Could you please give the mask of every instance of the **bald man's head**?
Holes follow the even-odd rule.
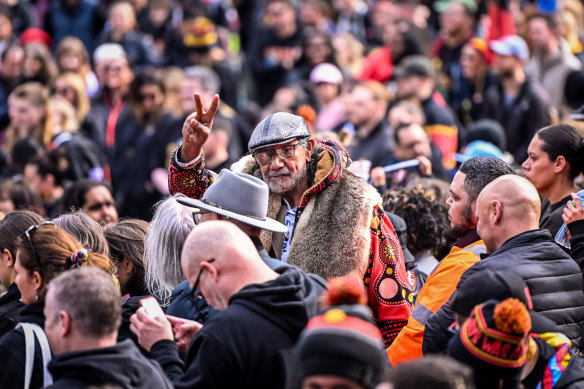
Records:
[[[508,239],[523,232],[538,228],[541,209],[541,202],[536,189],[529,181],[522,177],[514,175],[505,175],[494,180],[482,190],[477,200],[476,214],[478,221],[477,231],[485,243],[489,252],[496,250]]]
[[[248,236],[234,224],[224,221],[216,221],[210,221],[197,225],[189,235],[184,245],[181,257],[181,262],[186,276],[194,271],[197,272],[200,263],[214,258],[216,262],[221,262],[231,258],[238,258],[246,262],[255,258],[259,259],[256,248]],[[232,265],[236,266],[239,264],[235,263]]]

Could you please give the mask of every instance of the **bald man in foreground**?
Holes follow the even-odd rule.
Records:
[[[481,260],[467,270],[461,278],[458,288],[471,276],[486,270],[505,270],[515,273],[524,279],[532,297],[534,309],[553,321],[556,326],[554,331],[566,334],[577,348],[581,333],[580,325],[584,319],[584,307],[583,276],[577,263],[556,244],[547,230],[539,229],[540,201],[537,191],[529,181],[517,175],[505,175],[494,180],[482,190],[477,200],[476,215],[478,220],[477,231],[487,249],[487,253],[481,255]],[[454,316],[446,303],[437,313],[431,316],[426,325],[423,346],[424,354],[445,352],[450,336],[449,327],[454,321]]]
[[[185,242],[181,259],[183,271],[193,290],[199,289],[209,304],[221,312],[202,326],[198,323],[169,316],[149,317],[142,307],[131,318],[131,329],[138,337],[140,343],[162,367],[177,388],[285,388],[285,377],[283,351],[292,348],[309,318],[316,314],[319,294],[322,289],[316,289],[305,273],[293,267],[287,268],[280,274],[273,271],[263,262],[250,238],[233,224],[225,221],[208,221],[195,227]],[[184,361],[179,357],[179,349],[187,353]]]

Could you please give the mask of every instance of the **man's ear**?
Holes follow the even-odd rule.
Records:
[[[71,325],[71,320],[69,314],[65,311],[61,310],[58,314],[59,318],[60,332],[61,337],[65,337],[70,334],[72,330]]]
[[[315,145],[315,143],[314,139],[310,138],[307,141],[306,147],[307,151],[306,158],[306,162],[310,162]]]
[[[478,223],[477,210],[477,199],[475,198],[470,204],[470,218],[472,223],[474,227],[472,228],[476,227],[477,223]]]
[[[492,204],[491,217],[492,215],[493,224],[499,224],[502,217],[503,209],[501,202],[498,200],[494,200]]]

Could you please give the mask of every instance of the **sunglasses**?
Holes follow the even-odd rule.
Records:
[[[35,248],[31,238],[31,233],[40,227],[46,225],[51,225],[55,227],[56,229],[56,225],[52,222],[50,221],[46,221],[38,225],[33,225],[28,228],[24,233],[22,236],[27,238],[28,241],[32,251],[37,263],[39,269],[39,273],[42,277],[42,263]]]
[[[200,270],[195,282],[191,290],[191,294],[193,298],[199,300],[204,298],[204,297],[198,287],[200,280],[200,278],[203,272],[204,268],[200,267]],[[212,263],[216,260],[213,258],[208,261],[205,262],[207,263]]]
[[[281,160],[289,159],[295,156],[296,146],[307,144],[305,141],[302,141],[292,145],[286,145],[275,149],[255,152],[252,154],[256,160],[260,165],[267,165],[271,163],[274,154],[278,156]]]

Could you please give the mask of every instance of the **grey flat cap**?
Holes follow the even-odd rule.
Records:
[[[268,116],[259,123],[254,130],[249,141],[248,146],[249,151],[253,152],[258,149],[263,147],[282,144],[297,138],[311,137],[306,123],[302,117],[282,112],[278,112]]]

